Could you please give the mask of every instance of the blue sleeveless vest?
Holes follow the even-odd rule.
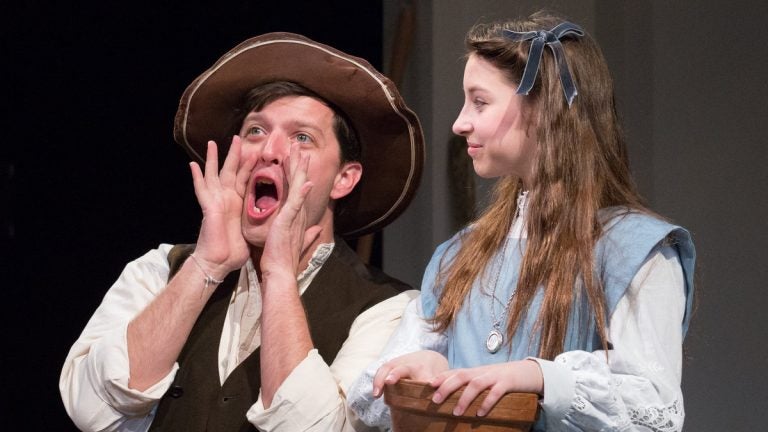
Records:
[[[525,239],[510,239],[503,258],[499,250],[474,285],[447,334],[448,338],[448,360],[451,368],[471,367],[521,359],[538,354],[539,340],[538,333],[534,334],[534,327],[543,297],[543,288],[539,288],[526,315],[512,338],[512,344],[505,344],[496,354],[489,353],[485,347],[486,338],[493,327],[491,311],[491,294],[495,283],[494,313],[497,319],[501,316],[502,333],[506,332],[507,315],[505,311],[506,303],[516,288],[525,245]],[[611,315],[635,275],[652,253],[665,244],[671,245],[677,252],[681,263],[685,282],[686,312],[680,329],[685,334],[689,325],[693,296],[693,273],[695,258],[695,250],[689,233],[684,229],[644,214],[628,212],[618,209],[608,209],[609,214],[615,215],[605,224],[604,234],[595,246],[596,274],[604,288],[607,317]],[[600,342],[586,298],[575,298],[564,346],[565,351],[579,350],[592,351],[600,348]],[[442,287],[435,287],[435,282],[441,263],[450,263],[458,250],[460,238],[458,234],[437,248],[425,272],[421,290],[422,306],[427,319],[434,316]]]

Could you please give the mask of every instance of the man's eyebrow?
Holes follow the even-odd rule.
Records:
[[[263,117],[260,112],[252,111],[246,115],[244,119],[244,121],[247,120],[258,120],[262,118],[264,118]]]
[[[294,129],[311,129],[319,132],[323,132],[323,128],[317,123],[302,119],[288,122],[286,124],[290,127]],[[245,117],[243,121],[253,121],[266,120],[266,117],[261,114],[260,112],[253,111]]]
[[[289,125],[296,129],[310,129],[318,131],[323,133],[323,128],[316,123],[303,120],[298,120],[289,123]]]

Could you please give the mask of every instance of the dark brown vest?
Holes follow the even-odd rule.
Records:
[[[238,281],[239,270],[230,274],[214,293],[199,316],[178,359],[179,369],[171,386],[159,403],[150,431],[255,431],[254,427],[247,421],[245,414],[258,398],[260,386],[260,353],[259,348],[245,359],[227,378],[222,386],[219,381],[218,364],[218,347],[229,301]],[[331,364],[346,338],[352,323],[358,315],[373,305],[411,287],[389,277],[382,272],[364,265],[342,239],[337,238],[333,252],[302,296],[313,344],[327,364]],[[194,249],[194,245],[181,245],[173,248],[168,257],[172,276]]]

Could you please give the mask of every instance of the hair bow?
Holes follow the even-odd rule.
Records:
[[[504,37],[517,42],[531,40],[529,55],[517,93],[527,95],[533,87],[539,67],[542,54],[545,46],[549,46],[553,53],[556,64],[559,70],[560,80],[569,108],[578,92],[569,69],[562,44],[559,40],[564,36],[571,34],[578,36],[583,36],[585,31],[579,26],[569,22],[563,22],[549,31],[545,30],[521,32],[504,29],[503,33]]]

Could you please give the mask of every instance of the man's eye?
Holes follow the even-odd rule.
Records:
[[[306,134],[301,133],[296,135],[296,141],[300,143],[308,143],[312,141],[311,137],[310,136]]]
[[[260,127],[256,126],[252,126],[247,129],[246,134],[247,136],[252,135],[256,135],[261,134],[264,132],[263,131]]]

